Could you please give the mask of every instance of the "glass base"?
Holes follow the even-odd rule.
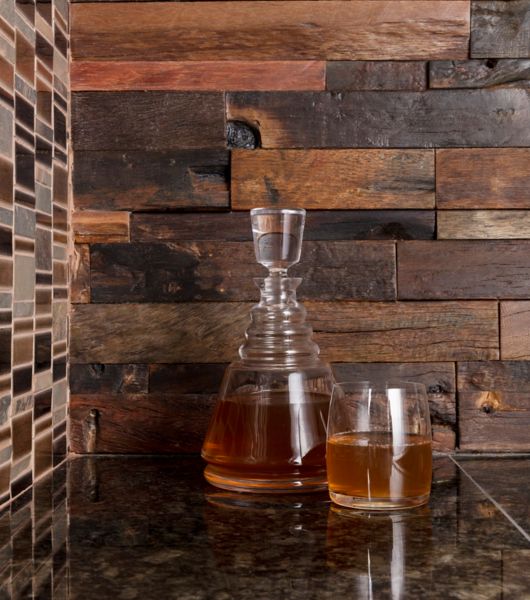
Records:
[[[225,469],[219,468],[214,465],[209,465],[205,468],[204,475],[207,481],[212,485],[225,490],[240,492],[268,494],[266,493],[299,493],[320,492],[327,489],[327,480],[326,471],[323,469],[321,474],[314,475],[310,477],[296,476],[290,476],[269,478],[265,477],[259,477],[255,475],[246,477],[240,473],[229,472]]]
[[[378,511],[399,510],[418,507],[426,504],[429,500],[430,494],[427,494],[419,496],[398,498],[371,498],[350,496],[329,491],[330,497],[333,502],[344,507],[368,511]]]

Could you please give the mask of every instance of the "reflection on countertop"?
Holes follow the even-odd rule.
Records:
[[[95,456],[74,458],[29,492],[0,517],[0,598],[85,599],[248,599],[323,599],[344,597],[361,600],[434,598],[483,599],[530,598],[530,535],[527,519],[515,516],[528,509],[528,473],[530,459],[485,458],[458,459],[476,482],[483,473],[482,491],[448,456],[435,458],[433,492],[429,505],[415,510],[383,514],[367,514],[331,507],[326,495],[288,496],[261,496],[234,494],[214,489],[203,481],[201,460],[188,457],[114,457]],[[496,487],[495,472],[504,489],[509,482],[509,495]],[[518,528],[509,519],[518,520]]]

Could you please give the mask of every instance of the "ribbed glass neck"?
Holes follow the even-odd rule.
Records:
[[[313,329],[306,321],[306,308],[296,300],[296,290],[302,280],[301,278],[291,278],[278,274],[254,280],[261,292],[260,302],[251,309],[251,322],[245,334],[246,342],[239,348],[239,353],[244,363],[290,366],[313,363],[319,360],[319,348],[312,340]]]

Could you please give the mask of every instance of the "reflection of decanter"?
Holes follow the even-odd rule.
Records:
[[[251,323],[246,332],[246,340],[239,350],[241,360],[231,364],[225,373],[218,400],[203,446],[202,456],[208,463],[204,475],[211,484],[228,490],[252,492],[304,492],[324,489],[326,484],[325,455],[326,423],[332,384],[332,375],[329,365],[320,360],[318,346],[311,340],[312,328],[305,320],[306,311],[296,298],[296,290],[302,279],[287,277],[287,269],[299,261],[305,216],[305,210],[269,209],[255,209],[250,212],[257,261],[269,269],[269,277],[255,280],[261,291],[261,301],[251,310]]]

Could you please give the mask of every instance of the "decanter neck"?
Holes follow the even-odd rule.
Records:
[[[245,343],[239,348],[239,354],[245,363],[285,366],[313,363],[319,360],[319,348],[312,340],[313,329],[306,321],[306,308],[296,300],[296,290],[303,279],[292,278],[279,273],[267,277],[254,280],[261,292],[260,302],[251,309],[251,322],[245,334]]]

